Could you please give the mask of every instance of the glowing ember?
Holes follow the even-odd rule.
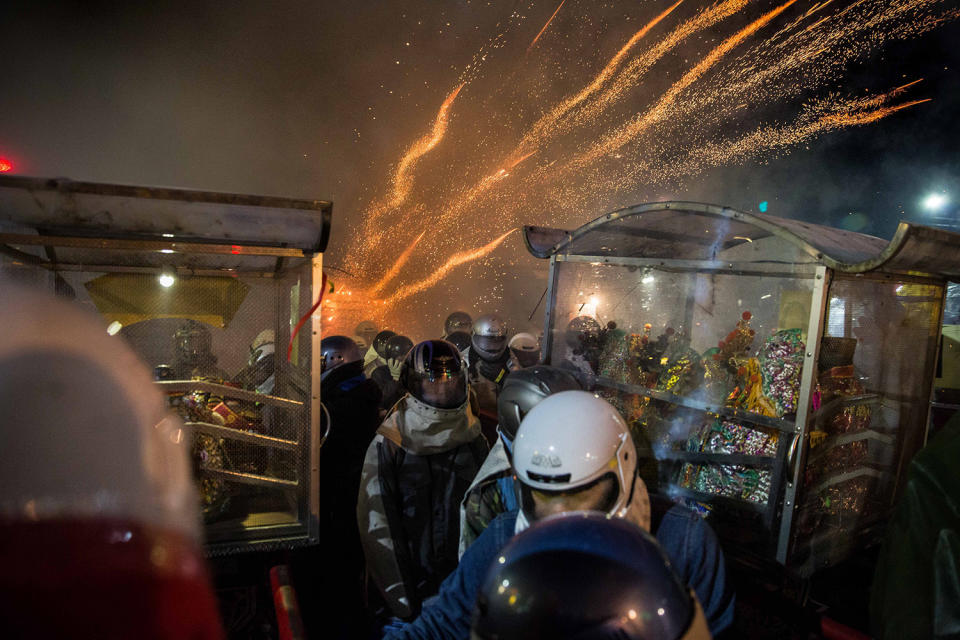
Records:
[[[559,12],[566,0],[562,0],[554,12],[535,37],[527,48],[527,54],[533,48],[536,43],[547,29],[553,20]]]
[[[13,163],[9,160],[5,158],[0,157],[0,173],[4,173],[11,172],[14,167]]]

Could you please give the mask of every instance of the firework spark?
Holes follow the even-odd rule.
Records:
[[[378,281],[365,292],[375,296],[397,281],[397,289],[373,302],[381,308],[408,309],[425,304],[417,295],[440,283],[454,269],[491,255],[519,223],[575,227],[602,209],[633,203],[643,186],[677,185],[713,166],[771,158],[837,129],[867,125],[928,100],[922,98],[889,104],[915,86],[919,80],[879,93],[851,98],[827,91],[851,64],[894,40],[913,38],[960,16],[950,0],[822,0],[799,12],[791,0],[744,22],[709,44],[720,23],[749,8],[751,0],[720,0],[670,25],[682,2],[672,4],[622,41],[616,53],[589,72],[569,64],[569,48],[551,61],[553,41],[539,40],[561,8],[575,10],[561,2],[529,47],[537,46],[537,61],[553,62],[565,87],[582,72],[583,81],[559,99],[529,110],[535,98],[550,94],[530,94],[503,79],[498,63],[516,69],[512,59],[497,58],[520,20],[518,11],[460,75],[461,81],[496,84],[493,95],[476,94],[489,118],[471,121],[468,128],[447,121],[461,85],[446,98],[431,132],[408,149],[386,187],[373,229],[389,229],[357,236],[351,255],[362,257],[357,269]],[[429,173],[418,165],[435,161],[424,155],[439,145],[455,149],[462,164]],[[463,252],[464,239],[498,234],[503,234],[480,248]],[[400,233],[410,243],[395,260],[392,250]],[[665,25],[665,36],[648,39],[657,24]],[[684,65],[675,77],[677,60]],[[431,234],[420,232],[429,223]]]
[[[699,79],[724,56],[791,6],[797,0],[788,1],[754,21],[723,42],[711,51],[697,64],[668,89],[653,108],[624,127],[605,138],[570,163],[569,168],[574,169],[580,168],[620,149],[656,121],[664,119],[668,114],[668,108],[682,92]]]
[[[527,48],[527,54],[534,47],[536,43],[544,33],[559,12],[566,0],[561,0],[561,2],[554,12],[535,37]]]
[[[404,265],[409,259],[417,245],[423,237],[426,232],[422,231],[413,241],[400,255],[394,264],[380,280],[369,289],[369,294],[374,295],[380,291],[384,286],[396,277]]]
[[[444,278],[450,271],[456,267],[479,259],[488,255],[499,246],[516,229],[511,229],[480,248],[453,254],[445,263],[424,279],[401,287],[391,296],[381,301],[382,304],[389,306],[433,286]]]

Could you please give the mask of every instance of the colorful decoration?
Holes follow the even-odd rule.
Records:
[[[800,329],[780,330],[766,340],[758,356],[762,381],[762,392],[771,401],[775,417],[796,413],[799,395],[800,379],[804,360],[805,348]]]

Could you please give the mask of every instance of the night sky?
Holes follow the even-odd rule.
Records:
[[[534,46],[530,44],[560,4],[559,0],[327,2],[6,2],[0,20],[4,80],[0,89],[0,158],[10,159],[16,173],[118,183],[156,185],[334,200],[335,223],[327,263],[355,274],[349,286],[366,286],[379,278],[419,233],[426,232],[401,275],[378,295],[385,295],[430,273],[452,254],[484,245],[514,225],[529,223],[576,227],[617,206],[661,199],[702,200],[755,212],[766,201],[770,213],[891,237],[899,218],[941,225],[957,224],[960,195],[960,50],[960,24],[953,1],[917,0],[890,3],[918,8],[901,21],[941,19],[936,26],[877,39],[869,28],[836,45],[859,53],[816,64],[831,71],[815,80],[808,66],[780,75],[727,103],[724,98],[655,123],[649,133],[564,179],[549,176],[631,117],[645,113],[713,48],[780,4],[759,0],[677,45],[602,115],[533,147],[504,182],[462,208],[451,206],[479,180],[521,156],[523,133],[556,104],[587,86],[634,33],[673,3],[566,0]],[[516,233],[489,256],[454,269],[438,285],[400,301],[396,312],[410,333],[427,336],[428,325],[454,307],[503,312],[521,326],[544,286],[544,265],[528,257]],[[888,104],[931,98],[870,123],[827,131],[793,144],[695,163],[687,151],[802,119],[804,105],[874,96],[923,78]],[[825,7],[799,0],[736,47],[677,97],[677,104],[690,103],[751,72],[752,52],[775,33],[795,33],[856,3],[836,0]],[[369,213],[387,196],[401,156],[433,127],[442,102],[463,83],[451,106],[447,136],[415,165],[408,199],[377,218]],[[708,3],[685,0],[626,55],[624,65],[644,53],[669,31],[709,7]],[[930,193],[946,195],[946,203],[934,214],[921,205]],[[638,168],[620,172],[618,166],[635,160]]]

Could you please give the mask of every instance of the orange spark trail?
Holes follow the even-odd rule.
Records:
[[[449,111],[455,98],[465,85],[461,84],[449,94],[442,104],[436,117],[431,133],[417,140],[408,150],[400,162],[393,181],[393,195],[386,206],[390,208],[396,207],[406,199],[412,187],[412,182],[408,174],[409,169],[424,155],[433,149],[442,139],[448,127]]]
[[[712,50],[694,67],[669,88],[653,108],[623,128],[607,136],[569,164],[567,170],[579,168],[621,148],[654,123],[667,117],[667,109],[676,99],[679,94],[697,80],[729,52],[792,5],[796,0],[789,1],[764,15],[745,27]]]
[[[538,121],[524,137],[518,145],[515,155],[532,139],[538,137],[572,109],[598,90],[610,77],[619,66],[628,53],[640,39],[671,13],[684,0],[679,0],[660,14],[633,35],[623,47],[613,57],[589,85],[582,89],[577,95],[564,101],[555,107],[545,116]]]
[[[559,12],[566,0],[561,0],[560,4],[537,35],[530,44],[525,52],[528,53],[530,51],[549,26],[550,24]]]
[[[515,229],[511,229],[489,243],[477,249],[457,253],[450,257],[444,264],[423,280],[401,287],[391,296],[381,302],[386,305],[391,305],[403,299],[426,289],[434,285],[445,277],[449,271],[460,265],[486,256],[499,246]]]
[[[369,293],[371,296],[375,294],[385,286],[390,281],[395,277],[402,267],[408,260],[415,248],[426,232],[425,231],[420,233],[415,240],[404,250],[393,265],[381,279],[374,285],[370,288]]]

